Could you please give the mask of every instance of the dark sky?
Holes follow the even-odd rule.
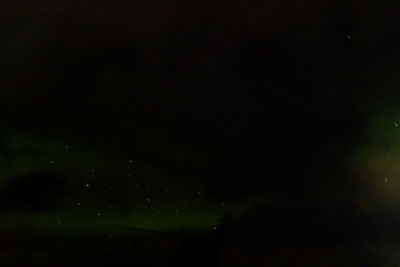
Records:
[[[111,225],[123,224],[138,228],[181,231],[188,228],[224,229],[214,235],[204,234],[203,241],[217,243],[213,248],[222,266],[261,266],[296,262],[295,258],[308,266],[326,266],[325,262],[335,262],[336,266],[386,266],[400,259],[394,255],[396,238],[389,238],[399,217],[396,212],[400,198],[400,181],[395,180],[400,172],[396,165],[399,142],[396,132],[399,100],[397,72],[400,68],[399,6],[396,1],[245,1],[109,1],[3,1],[0,5],[0,102],[1,135],[0,140],[0,187],[1,213],[12,221],[5,225],[25,240],[29,238],[22,233],[18,221],[37,218],[46,234],[51,224],[63,222],[53,216],[65,216],[65,232],[84,218],[83,214],[104,215],[104,220],[95,221],[103,233],[106,221]],[[85,261],[83,256],[70,256],[69,260]],[[127,219],[128,214],[141,217],[140,221]],[[184,239],[191,244],[192,234],[189,230]],[[246,263],[246,257],[252,256],[254,264]],[[241,243],[249,243],[250,248],[242,249]],[[121,251],[122,260],[127,252],[125,246]],[[268,247],[265,258],[259,255]],[[179,248],[178,256],[187,253]],[[83,227],[80,233],[91,232]]]

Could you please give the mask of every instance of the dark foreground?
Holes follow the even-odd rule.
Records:
[[[12,266],[149,266],[397,266],[400,258],[394,230],[389,228],[381,233],[366,236],[363,232],[366,228],[353,229],[349,227],[333,230],[332,229],[301,232],[300,228],[294,232],[287,228],[292,227],[288,221],[285,225],[267,225],[273,229],[261,231],[256,223],[244,230],[245,224],[233,227],[228,234],[225,229],[218,229],[211,232],[199,232],[191,231],[183,233],[170,233],[129,229],[101,234],[46,232],[33,229],[27,230],[10,231],[1,234],[0,253],[1,266],[7,267]],[[347,234],[345,238],[341,238],[344,230]],[[282,235],[284,229],[288,230]],[[348,230],[355,233],[347,233]]]

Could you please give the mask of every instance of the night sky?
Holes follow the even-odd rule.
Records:
[[[25,1],[1,1],[0,11],[0,266],[346,266],[398,266],[400,262],[400,134],[400,4],[396,1],[349,0],[213,1],[88,1]]]

